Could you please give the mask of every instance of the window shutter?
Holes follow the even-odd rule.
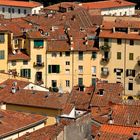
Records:
[[[126,76],[130,75],[128,73],[128,68],[126,71]]]
[[[132,76],[135,77],[135,70],[132,70]]]
[[[28,78],[32,77],[31,76],[31,71],[32,70],[28,69]]]
[[[51,65],[48,65],[48,73],[51,73]]]
[[[116,67],[114,70],[114,73],[116,73]]]
[[[60,66],[58,65],[56,65],[56,73],[59,73],[60,71]]]
[[[23,69],[21,69],[20,72],[20,76],[23,77]]]
[[[123,71],[123,69],[121,69],[121,74]]]

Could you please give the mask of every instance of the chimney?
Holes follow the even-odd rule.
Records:
[[[14,85],[11,89],[11,91],[14,95],[16,92],[16,87]]]
[[[114,118],[113,120],[112,115],[110,115],[109,118],[108,124],[114,124]]]
[[[134,132],[133,135],[133,140],[138,140],[138,133]]]
[[[51,28],[52,31],[55,31],[55,29],[53,25]]]

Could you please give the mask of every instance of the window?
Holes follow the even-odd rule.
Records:
[[[70,87],[70,80],[66,80],[66,87]]]
[[[57,53],[56,52],[52,52],[52,57],[57,57]]]
[[[48,73],[60,73],[60,65],[48,65]]]
[[[109,41],[108,37],[107,39],[106,37],[104,40],[104,45],[108,45]]]
[[[65,71],[66,74],[70,74],[70,69],[65,69],[66,73]]]
[[[11,62],[12,66],[16,66],[16,61],[14,60],[12,61]]]
[[[34,10],[34,14],[36,14],[36,10]]]
[[[70,56],[70,52],[65,52],[65,56]]]
[[[109,59],[110,58],[110,54],[109,51],[104,51],[104,59]]]
[[[14,39],[15,46],[16,45],[18,45],[19,41],[18,39]]]
[[[78,67],[79,73],[83,73],[83,66],[80,66]]]
[[[5,12],[5,8],[3,6],[2,8],[2,12],[4,13]]]
[[[57,80],[52,80],[52,87],[57,87]]]
[[[11,13],[11,8],[8,8],[8,12]]]
[[[42,81],[42,72],[36,72],[36,81]]]
[[[36,62],[38,63],[42,63],[42,55],[36,55]]]
[[[135,70],[129,69],[127,69],[126,72],[126,76],[130,76],[135,77]]]
[[[133,83],[128,83],[128,90],[133,90]]]
[[[21,77],[30,78],[31,76],[31,70],[29,69],[21,69],[20,71],[20,75]]]
[[[44,45],[44,41],[42,40],[34,40],[34,48],[42,48]]]
[[[60,52],[60,57],[62,57],[62,52]]]
[[[130,40],[130,45],[134,45],[134,40]]]
[[[121,76],[121,74],[123,71],[123,69],[115,68],[114,71],[115,72],[117,76]]]
[[[121,57],[121,52],[117,52],[117,59],[119,59],[120,61]]]
[[[79,52],[79,60],[83,60],[83,52]]]
[[[129,60],[133,60],[134,58],[134,54],[133,53],[129,53]]]
[[[78,84],[79,86],[83,86],[83,78],[78,78]]]
[[[66,65],[70,65],[70,61],[66,61]]]
[[[27,13],[25,9],[24,12],[25,15]]]
[[[117,44],[120,45],[122,44],[122,39],[117,39]]]
[[[5,59],[5,57],[4,50],[0,51],[0,59]]]
[[[23,65],[28,65],[28,61],[27,60],[23,60]]]
[[[19,8],[18,10],[18,14],[22,13],[21,12]]]
[[[12,13],[16,12],[15,11],[13,7],[12,9]]]
[[[92,57],[93,59],[97,58],[97,53],[96,52],[92,52]]]
[[[4,33],[0,33],[0,43],[4,43],[5,42]]]
[[[96,66],[92,66],[91,69],[92,74],[95,74],[96,72]]]

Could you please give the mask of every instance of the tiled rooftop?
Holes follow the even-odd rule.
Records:
[[[122,7],[133,6],[137,5],[134,3],[122,0],[107,0],[105,1],[93,2],[81,3],[81,6],[87,9],[100,9],[113,8]]]
[[[40,107],[45,108],[58,109],[62,110],[63,109],[68,97],[68,93],[60,95],[59,93],[51,93],[43,91],[35,91],[22,89],[30,83],[16,80],[8,80],[4,82],[0,85],[4,87],[1,89],[0,90],[0,101],[3,101],[7,103],[8,104],[24,105],[25,106]],[[13,82],[17,82],[17,92],[13,94],[11,91],[12,86]]]
[[[93,107],[92,110],[92,116],[93,120],[94,120],[101,123],[101,124],[108,123],[108,122],[111,116],[111,119],[113,119],[113,124],[127,126],[135,126],[139,127],[140,125],[140,106],[136,106],[132,105],[133,106],[120,104],[115,105],[114,103],[114,105],[106,107]]]
[[[115,19],[117,20],[112,21],[108,21],[104,20],[102,26],[102,31],[100,33],[99,37],[102,38],[116,38],[131,39],[140,40],[140,36],[138,32],[134,32],[130,30],[133,29],[139,30],[140,28],[140,21],[128,20],[124,19],[126,20],[124,20],[120,18]],[[116,29],[124,29],[128,30],[126,32],[116,31]]]
[[[57,125],[48,126],[43,128],[31,133],[29,133],[17,139],[18,140],[24,140],[28,139],[33,140],[52,140],[58,136],[60,132],[64,129],[64,124],[61,123]]]
[[[1,140],[2,136],[5,136],[9,134],[17,131],[21,131],[21,129],[23,129],[28,126],[29,127],[30,125],[30,127],[34,124],[38,123],[39,122],[47,119],[46,117],[39,115],[32,114],[26,113],[17,112],[6,110],[0,110],[0,138]]]
[[[98,108],[98,106],[102,107],[100,106],[104,107],[109,105],[109,102],[117,103],[121,103],[122,101],[122,94],[123,88],[121,84],[117,83],[97,83],[96,88],[94,95],[92,99],[91,106],[97,106]],[[99,91],[102,90],[103,88],[103,95],[100,95]]]
[[[14,54],[10,54],[8,55],[8,59],[9,61],[16,60],[29,60],[31,58],[29,56],[21,52]]]
[[[43,5],[42,4],[37,2],[32,1],[28,2],[24,1],[13,1],[15,0],[9,1],[5,0],[1,0],[0,3],[0,5],[9,6],[23,7],[33,8],[36,7]]]
[[[95,138],[97,140],[127,140],[131,139],[129,140],[133,140],[135,139],[132,139],[137,137],[138,140],[140,137],[140,127],[128,127],[116,125],[102,125],[98,133]],[[134,137],[133,136],[134,134]]]

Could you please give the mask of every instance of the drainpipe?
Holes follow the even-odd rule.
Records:
[[[124,96],[126,93],[125,89],[126,90],[125,88],[127,87],[125,87],[126,85],[125,86],[126,82],[126,38],[125,40],[124,53]]]

